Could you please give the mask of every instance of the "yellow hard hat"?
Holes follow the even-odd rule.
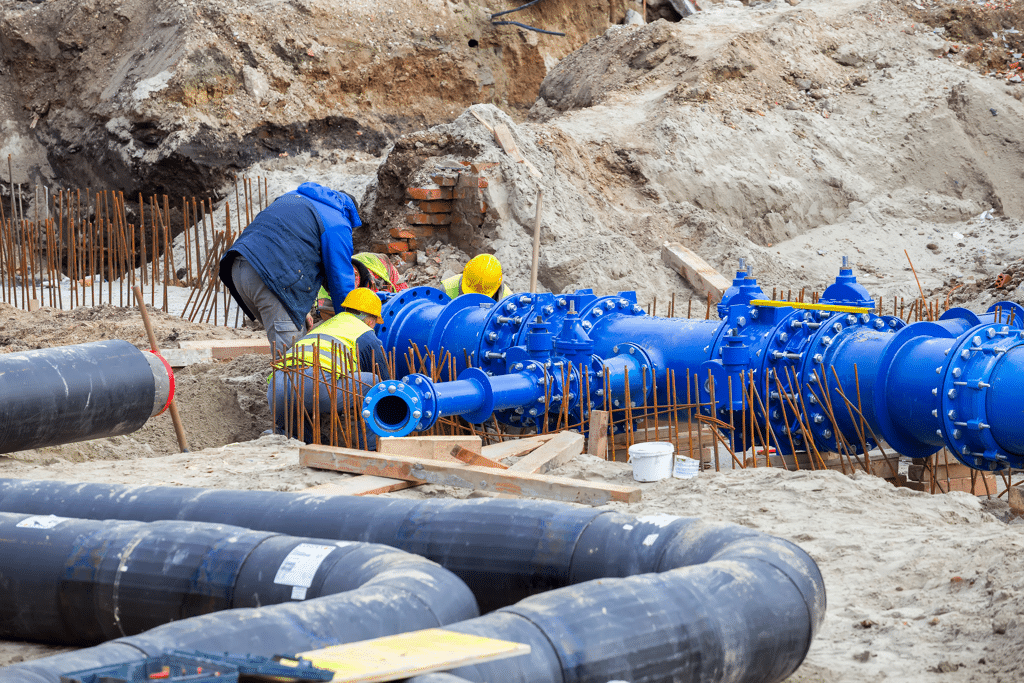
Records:
[[[367,288],[357,288],[349,292],[342,304],[343,308],[355,310],[370,315],[375,316],[379,325],[382,321],[381,315],[382,307],[379,297],[371,290]]]
[[[491,254],[480,254],[471,259],[466,265],[463,272],[461,288],[463,293],[479,293],[492,298],[502,285],[503,277],[501,263]]]

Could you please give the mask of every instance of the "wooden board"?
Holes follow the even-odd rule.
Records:
[[[429,460],[422,461],[415,459],[328,446],[308,445],[300,448],[300,464],[307,467],[364,474],[478,490],[594,505],[599,505],[612,501],[635,503],[641,499],[641,490],[634,486],[625,486],[558,477]]]
[[[231,340],[216,340],[180,341],[178,346],[182,349],[209,349],[215,360],[229,359],[248,354],[270,354],[270,348],[269,341],[265,339],[235,339]]]
[[[453,462],[457,461],[453,454],[459,447],[480,455],[482,448],[482,439],[478,436],[417,436],[415,437],[384,437],[378,439],[378,452],[423,459],[445,460]]]
[[[592,410],[590,416],[590,420],[587,444],[587,454],[607,460],[609,415],[608,411],[598,410]]]
[[[333,646],[298,654],[316,666],[334,671],[334,683],[368,683],[397,680],[460,667],[530,654],[529,645],[434,628],[364,641]]]
[[[455,459],[465,464],[489,467],[504,470],[509,468],[502,464],[487,458],[483,456],[458,446],[453,453]]]
[[[403,480],[365,475],[359,475],[354,477],[340,478],[336,481],[322,484],[303,490],[304,493],[323,495],[348,495],[353,496],[376,495],[393,491],[414,487],[415,483]]]
[[[562,431],[553,438],[524,457],[508,469],[519,472],[543,474],[564,464],[582,452],[584,439],[582,435],[573,432]]]
[[[731,286],[731,282],[720,274],[697,254],[679,243],[669,243],[662,248],[662,260],[668,265],[674,269],[703,296],[711,295],[712,302],[720,301],[725,291]]]
[[[213,357],[212,350],[208,348],[204,349],[179,349],[169,348],[159,350],[160,355],[165,359],[172,368],[176,369],[199,363],[210,363],[214,361]]]
[[[481,451],[482,455],[492,460],[497,461],[510,457],[520,456],[537,448],[551,439],[556,435],[553,433],[508,440],[500,443],[484,446]]]

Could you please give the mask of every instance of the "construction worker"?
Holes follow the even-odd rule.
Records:
[[[299,438],[297,401],[301,393],[306,415],[319,412],[323,433],[329,431],[332,418],[331,395],[335,395],[335,409],[340,413],[346,400],[350,402],[354,391],[365,392],[377,383],[391,378],[383,348],[372,328],[381,322],[381,302],[377,294],[366,288],[358,288],[351,291],[340,304],[341,311],[296,342],[280,361],[271,378],[267,394],[268,402],[275,415],[275,424],[279,433],[284,433],[287,424],[289,436]],[[376,436],[366,429],[365,421],[360,417],[357,421],[353,446],[375,450]],[[313,439],[313,425],[307,417],[303,427],[302,438],[309,444]],[[317,363],[319,367],[319,382],[316,376]],[[315,404],[319,394],[319,407]]]
[[[511,290],[503,284],[503,277],[501,263],[491,254],[481,254],[472,258],[465,266],[462,274],[445,279],[441,281],[441,288],[449,297],[454,298],[463,294],[474,293],[483,294],[497,301],[512,294]]]
[[[399,282],[400,274],[387,257],[376,253],[363,252],[353,255],[352,260],[356,287],[365,287],[375,292],[380,291],[395,293],[408,288],[408,283]],[[334,314],[334,307],[333,300],[329,291],[326,287],[321,287],[317,295],[316,307],[306,318],[307,329],[312,329],[315,324],[331,318]]]
[[[341,311],[340,302],[355,286],[351,261],[353,253],[352,230],[362,226],[355,201],[351,196],[311,182],[305,182],[294,191],[282,195],[258,214],[226,252],[220,263],[220,277],[246,316],[260,321],[265,328],[274,354],[284,353],[305,331],[305,316],[310,309],[320,287],[324,284],[339,297],[336,311]]]

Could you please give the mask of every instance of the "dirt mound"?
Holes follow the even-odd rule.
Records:
[[[0,149],[15,155],[16,182],[60,180],[77,186],[114,187],[129,195],[167,192],[172,197],[216,193],[226,178],[258,160],[313,150],[343,149],[379,153],[393,136],[448,119],[468,104],[486,100],[524,111],[531,106],[548,67],[624,16],[625,6],[600,0],[581,12],[564,0],[551,0],[508,17],[526,24],[567,34],[563,38],[490,23],[491,10],[475,0],[386,5],[360,0],[339,4],[323,1],[234,3],[226,0],[183,0],[171,4],[149,0],[54,0],[44,3],[0,1],[2,44],[0,113],[9,114],[9,123],[0,136]]]

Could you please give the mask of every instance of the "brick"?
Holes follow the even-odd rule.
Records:
[[[995,496],[997,492],[997,483],[996,476],[992,474],[983,475],[980,471],[976,476],[972,489],[971,477],[951,478],[947,481],[943,479],[936,481],[935,493],[954,491],[961,491],[980,496],[986,495],[986,479],[988,484],[988,492]],[[908,481],[907,486],[916,490],[928,493],[932,491],[931,480],[918,482]]]
[[[478,181],[478,187],[481,188],[486,188],[490,185],[489,184],[488,180],[484,178],[479,178]]]
[[[440,228],[431,227],[420,225],[410,225],[401,232],[410,234],[417,239],[425,239],[435,234]]]
[[[453,202],[450,200],[439,200],[437,201],[423,201],[419,202],[419,211],[426,213],[449,213],[452,209]]]
[[[399,239],[404,239],[406,240],[415,238],[417,236],[410,230],[406,229],[390,228],[389,232],[392,238]]]
[[[416,261],[417,255],[415,251],[408,251],[404,252],[400,255],[404,262],[412,263]]]
[[[413,251],[418,250],[422,248],[422,246],[419,240],[413,239],[408,239],[407,242],[409,249]]]
[[[452,199],[453,194],[452,189],[446,188],[408,188],[407,193],[413,199],[424,201],[428,201]]]
[[[379,242],[374,242],[371,246],[372,251],[376,253],[388,253],[388,244]]]
[[[416,225],[449,225],[451,222],[451,214],[437,214],[415,213],[407,214],[407,222]]]
[[[443,187],[448,187],[456,185],[459,176],[439,175],[431,176],[431,180],[436,184]]]
[[[472,174],[463,174],[459,176],[458,187],[462,188],[479,187],[478,183],[480,179],[479,176]]]
[[[400,253],[405,252],[409,250],[409,243],[402,241],[396,241],[394,242],[389,242],[387,245],[387,253]]]
[[[478,174],[489,169],[499,166],[499,162],[479,162],[475,163],[471,163],[470,166],[471,171]]]
[[[453,192],[454,199],[461,200],[469,199],[479,197],[479,189],[474,187],[472,188],[456,188]]]

